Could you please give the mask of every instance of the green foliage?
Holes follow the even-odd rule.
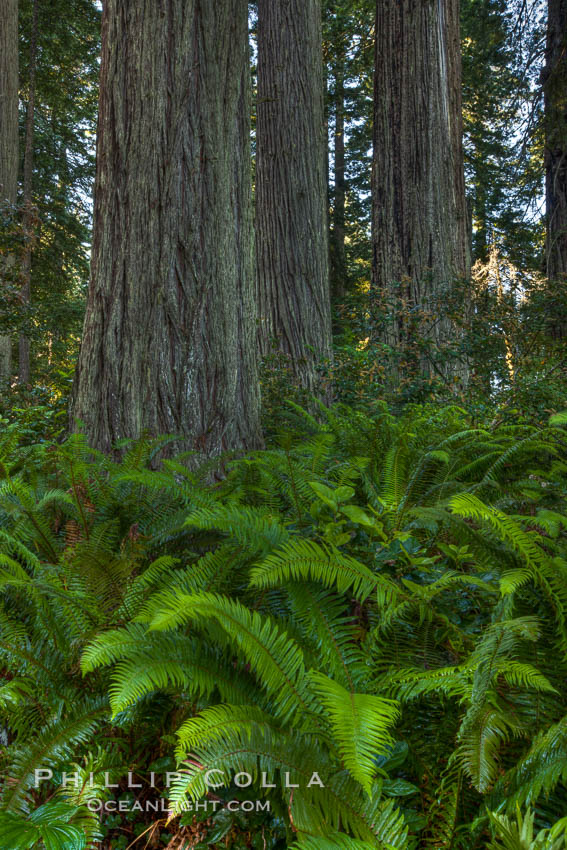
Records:
[[[37,847],[39,842],[47,850],[84,850],[87,845],[87,839],[84,831],[78,826],[70,822],[78,810],[61,803],[46,803],[35,811],[27,818],[8,812],[0,812],[0,831],[2,846],[11,850],[30,850]]]
[[[33,197],[40,223],[38,240],[34,250],[31,273],[31,314],[28,331],[32,335],[34,384],[60,392],[68,389],[58,373],[74,366],[83,319],[85,290],[88,274],[92,184],[94,180],[94,162],[98,91],[100,36],[100,11],[92,0],[55,0],[48,4],[38,3],[38,36],[35,103]],[[20,151],[24,151],[26,114],[29,95],[29,72],[32,0],[20,0]]]
[[[546,424],[550,414],[564,409],[566,369],[563,343],[553,338],[554,318],[565,313],[556,296],[537,272],[516,267],[506,256],[501,243],[492,243],[487,250],[487,260],[474,264],[471,281],[455,282],[432,301],[415,304],[409,309],[402,290],[386,295],[367,282],[350,292],[344,299],[343,310],[344,323],[335,340],[335,357],[331,375],[337,398],[347,404],[368,411],[378,403],[377,399],[386,400],[394,410],[401,412],[411,404],[436,403],[440,406],[458,403],[480,422]],[[456,330],[444,343],[433,340],[432,330],[441,317],[447,318]],[[399,322],[408,330],[403,345],[387,345],[388,329]],[[466,375],[463,382],[456,375]]]
[[[537,135],[538,81],[535,77],[535,59],[542,32],[536,3],[530,10],[504,0],[463,0],[460,5],[461,17],[462,77],[465,171],[472,216],[474,260],[487,261],[491,243],[502,244],[505,254],[525,272],[540,268],[543,248],[539,200],[542,188],[543,164],[541,143]]]
[[[542,829],[534,837],[534,811],[528,812],[524,818],[518,810],[516,822],[503,815],[490,813],[490,818],[497,837],[489,846],[489,850],[561,850],[564,846],[566,821],[559,822],[551,829]]]
[[[80,333],[88,265],[99,46],[100,5],[89,0],[40,4],[33,184],[33,232],[23,227],[21,206],[0,209],[0,253],[11,258],[0,307],[0,330],[32,337],[34,384],[6,392],[0,402],[0,769],[0,845],[9,848],[125,848],[148,829],[152,843],[307,850],[477,850],[555,850],[564,844],[567,783],[567,551],[564,350],[549,337],[550,321],[564,305],[536,274],[541,260],[541,223],[533,205],[541,181],[543,144],[533,72],[540,21],[511,20],[501,0],[466,0],[462,3],[465,157],[473,216],[475,266],[473,285],[457,283],[434,304],[417,304],[409,315],[402,293],[386,298],[370,286],[370,171],[374,0],[329,0],[323,5],[328,124],[331,144],[344,114],[346,152],[345,258],[332,254],[336,341],[335,363],[320,363],[320,396],[327,397],[331,383],[341,404],[326,410],[293,383],[293,363],[275,351],[262,365],[262,388],[268,449],[194,468],[184,457],[158,462],[168,438],[125,444],[120,462],[93,452],[81,436],[60,443]],[[142,779],[141,800],[171,804],[173,815],[96,812],[88,803],[135,799],[124,780],[129,772]],[[20,119],[22,139],[29,93],[31,1],[20,0]],[[411,340],[402,352],[385,344],[384,328],[402,317]],[[31,308],[21,308],[22,258],[33,242]],[[442,348],[433,342],[430,328],[444,315],[461,331]],[[230,811],[227,803],[257,797],[270,811]],[[469,374],[468,390],[448,377],[455,365]],[[186,806],[214,802],[214,814]],[[53,774],[35,788],[37,768]],[[249,789],[234,781],[237,773],[251,776]],[[178,774],[171,785],[163,780],[165,770]],[[331,222],[338,193],[330,190]]]
[[[22,332],[31,342],[32,383],[14,390],[4,387],[0,407],[0,415],[7,416],[10,409],[43,408],[43,419],[48,420],[48,407],[61,405],[69,390],[69,374],[73,371],[80,340],[89,267],[92,184],[94,179],[100,43],[100,7],[91,0],[54,0],[48,4],[19,0],[19,58],[20,190],[17,204],[8,207],[2,200],[0,211],[0,263],[3,269],[0,305],[0,332],[11,337],[13,369],[18,374],[17,341]],[[34,7],[37,12],[34,88],[33,135],[26,165],[31,165],[31,185],[24,190],[24,154],[28,140],[28,108],[31,98],[31,53]],[[30,283],[32,301],[22,297],[22,287]]]
[[[106,799],[115,792],[103,786],[105,771],[120,785],[129,770],[146,778],[157,763],[175,774],[168,788],[161,782],[152,794],[167,797],[173,812],[167,834],[214,836],[237,843],[251,826],[278,847],[439,848],[505,847],[509,830],[531,830],[530,812],[520,822],[515,805],[532,807],[536,847],[555,847],[561,818],[567,748],[564,680],[567,670],[565,552],[565,458],[563,421],[557,418],[542,428],[520,424],[477,428],[462,409],[413,407],[397,418],[382,404],[372,416],[340,406],[312,414],[292,404],[272,447],[225,463],[225,478],[211,486],[210,470],[185,467],[181,458],[155,463],[163,440],[132,443],[118,462],[93,452],[79,435],[58,446],[18,448],[19,430],[11,425],[0,442],[0,653],[4,682],[0,692],[0,718],[9,738],[3,757],[2,817],[24,848],[41,839],[35,813],[75,841],[75,829],[90,843],[103,831],[111,835],[121,823],[88,811],[87,799]],[[264,813],[229,812],[228,801],[256,798],[271,805]],[[187,806],[217,799],[219,811],[193,823]],[[51,769],[54,777],[33,788],[36,768]],[[79,774],[79,785],[60,786],[62,772]],[[150,828],[152,814],[138,817]]]
[[[353,777],[371,795],[376,756],[387,752],[393,741],[388,730],[394,726],[399,714],[396,702],[371,695],[351,693],[336,682],[318,672],[311,675],[315,690],[329,717],[342,761]]]

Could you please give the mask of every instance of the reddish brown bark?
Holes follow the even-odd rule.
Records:
[[[18,159],[18,0],[3,0],[0,4],[0,204],[15,205],[17,197]],[[12,341],[9,335],[3,333],[0,337],[0,385],[10,380],[12,364]],[[6,272],[11,263],[9,257],[0,257],[0,289],[4,289]]]
[[[546,213],[547,236],[546,245],[546,268],[551,293],[556,296],[557,310],[550,320],[552,335],[561,340],[567,335],[567,104],[567,0],[548,0],[548,20],[546,50],[546,61],[544,70],[545,120]]]
[[[470,269],[469,245],[462,151],[461,82],[458,0],[379,0],[376,9],[376,26],[372,240],[374,284],[387,295],[398,294],[405,300],[409,312],[418,306],[425,310],[433,309],[456,279],[469,277]],[[441,345],[457,332],[449,320],[431,321],[431,340]],[[392,326],[388,341],[397,346],[404,345],[405,324],[401,321]]]
[[[104,8],[99,124],[91,280],[71,417],[82,420],[92,444],[106,451],[120,438],[139,436],[143,431],[180,434],[180,445],[207,455],[257,445],[260,441],[258,418],[259,399],[254,351],[255,325],[249,138],[249,68],[246,0],[108,0]]]
[[[315,388],[317,362],[331,360],[331,331],[328,252],[327,185],[325,170],[325,132],[321,16],[320,0],[258,0],[258,81],[256,193],[257,258],[260,349],[263,355],[269,353],[274,342],[288,356],[299,380],[306,387]]]

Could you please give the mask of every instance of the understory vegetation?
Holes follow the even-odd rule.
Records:
[[[196,468],[185,455],[157,462],[168,439],[129,442],[119,460],[94,452],[80,434],[59,443],[37,443],[17,424],[4,427],[0,450],[0,646],[3,674],[0,696],[3,788],[0,827],[3,848],[88,848],[98,841],[115,850],[128,847],[335,848],[558,850],[565,845],[567,762],[567,582],[565,497],[567,485],[565,415],[557,414],[542,426],[495,422],[479,426],[460,406],[411,406],[395,417],[383,402],[365,412],[342,405],[305,410],[291,402],[267,448],[238,459],[223,457]],[[123,812],[99,810],[107,800],[124,801]]]

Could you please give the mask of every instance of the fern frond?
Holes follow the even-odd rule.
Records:
[[[57,720],[38,731],[37,735],[31,743],[14,753],[2,794],[2,808],[6,810],[16,810],[23,802],[28,788],[33,787],[35,779],[35,770],[39,767],[52,767],[72,755],[72,747],[80,744],[85,745],[91,738],[102,718],[109,713],[106,699],[99,698],[75,707],[70,716]]]
[[[481,793],[485,793],[491,789],[497,777],[499,768],[499,753],[503,743],[509,740],[511,723],[509,718],[500,711],[489,705],[471,709],[467,714],[459,732],[460,747],[457,752],[457,759],[463,770],[470,778],[475,788]]]
[[[337,773],[321,748],[304,736],[261,727],[256,729],[252,723],[251,728],[228,730],[207,749],[197,749],[195,756],[184,768],[170,789],[170,807],[177,812],[182,811],[187,796],[194,800],[202,798],[208,792],[207,777],[214,770],[214,782],[227,786],[232,774],[242,772],[250,774],[254,785],[258,788],[263,774],[281,789],[295,827],[298,831],[320,836],[342,829],[360,839],[374,842],[383,836],[402,850],[408,832],[402,816],[395,808],[394,801],[382,802],[376,785],[370,799],[346,772]]]
[[[362,601],[368,597],[376,587],[376,578],[370,570],[350,556],[345,555],[334,547],[321,545],[313,541],[299,538],[293,538],[265,558],[250,571],[250,586],[263,588],[284,585],[288,582],[302,580],[318,582],[326,587],[335,587],[341,593],[351,592]]]
[[[300,628],[306,645],[313,644],[317,665],[332,672],[334,678],[341,682],[348,690],[355,691],[357,683],[363,683],[368,674],[368,669],[365,655],[360,646],[357,629],[351,618],[345,612],[344,600],[337,596],[331,591],[306,582],[286,584],[286,592],[290,598],[293,620]]]
[[[368,694],[350,693],[339,684],[321,673],[311,671],[310,681],[329,718],[334,737],[343,762],[355,780],[359,782],[366,792],[370,795],[376,771],[376,757],[382,754],[392,746],[393,740],[390,731],[399,718],[400,714],[397,702]]]
[[[442,694],[461,699],[471,694],[471,687],[462,667],[446,667],[435,670],[407,669],[401,669],[381,677],[378,683],[381,692],[392,694],[401,702],[408,702],[432,694]]]
[[[302,694],[305,671],[302,650],[273,620],[247,608],[238,601],[214,594],[201,593],[190,596],[181,594],[172,599],[169,608],[164,609],[153,618],[150,628],[160,630],[173,628],[191,619],[206,624],[207,620],[216,621],[226,635],[227,643],[244,658],[256,675],[262,687],[270,694],[278,696],[273,708],[278,717],[285,717],[296,711],[299,707],[306,708],[305,698]]]
[[[257,509],[227,505],[219,505],[211,508],[201,508],[189,514],[185,523],[187,527],[205,530],[216,530],[229,536],[252,552],[264,553],[285,542],[289,535],[277,515]]]
[[[276,729],[273,718],[255,705],[219,705],[204,709],[198,716],[188,720],[177,730],[178,744],[176,750],[177,761],[181,761],[190,753],[199,748],[207,748],[216,741],[229,737],[237,733],[244,736],[251,735],[253,730],[257,730],[263,727]]]
[[[540,795],[549,793],[561,783],[567,786],[567,716],[538,734],[528,750],[510,770],[500,779],[495,787],[493,797],[495,802],[505,799],[508,810],[512,811],[517,804],[535,805]]]
[[[291,846],[291,850],[377,850],[377,845],[374,843],[370,843],[351,838],[343,834],[336,834],[335,836],[315,837],[306,836],[300,838]],[[386,847],[382,843],[381,848]]]
[[[497,535],[514,549],[527,565],[536,569],[542,565],[545,555],[535,541],[534,536],[525,532],[518,523],[504,513],[486,505],[482,501],[472,494],[461,494],[452,498],[450,502],[451,511],[462,517],[485,522],[495,531]]]

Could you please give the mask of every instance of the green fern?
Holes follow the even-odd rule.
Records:
[[[399,717],[397,702],[367,694],[353,693],[346,690],[338,683],[320,673],[313,672],[310,676],[313,687],[329,718],[342,761],[351,774],[370,796],[376,771],[375,758],[389,749],[393,743],[390,731]]]

